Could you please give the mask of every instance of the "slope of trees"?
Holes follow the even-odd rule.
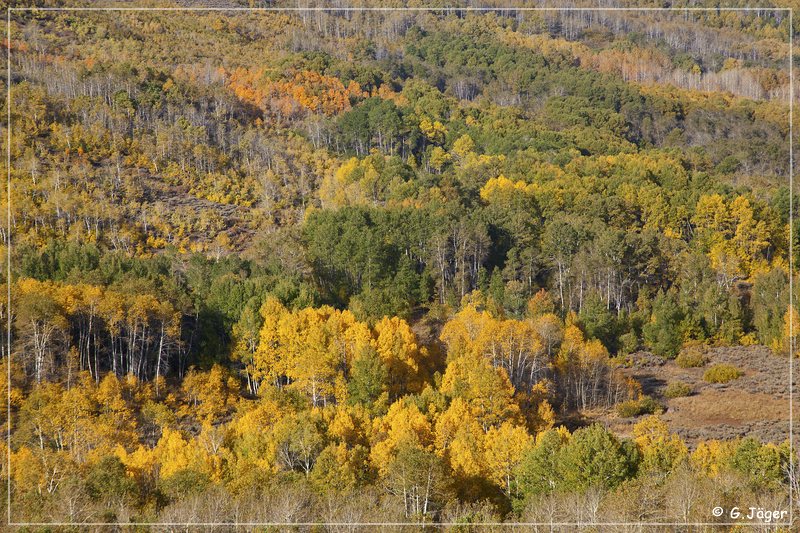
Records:
[[[0,306],[0,318],[12,324],[11,354],[4,341],[1,380],[11,376],[10,468],[12,519],[44,522],[498,522],[708,522],[710,508],[755,502],[783,511],[797,464],[787,444],[752,440],[683,442],[657,417],[638,416],[632,436],[618,436],[591,419],[599,413],[658,411],[658,406],[623,369],[636,351],[674,359],[686,346],[763,345],[788,358],[798,302],[789,302],[788,137],[785,62],[788,21],[783,15],[715,13],[685,15],[414,12],[193,13],[192,18],[140,12],[90,13],[14,12],[12,26],[11,181],[11,227],[2,229],[4,252],[11,246],[11,308]]]

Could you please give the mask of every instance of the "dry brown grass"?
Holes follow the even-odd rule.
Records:
[[[732,364],[743,371],[743,376],[726,384],[714,384],[703,381],[704,368],[681,368],[673,361],[657,361],[649,354],[642,354],[634,359],[637,363],[624,371],[642,384],[644,394],[651,394],[666,406],[666,412],[662,416],[672,430],[682,436],[691,447],[699,440],[714,439],[730,439],[742,436],[753,436],[763,441],[782,442],[788,435],[789,402],[788,389],[788,360],[773,353],[763,346],[709,348],[705,354],[709,364]],[[638,418],[622,419],[610,411],[597,416],[616,431],[629,436]],[[670,399],[663,395],[668,383],[677,381],[688,384],[694,392],[691,396]]]

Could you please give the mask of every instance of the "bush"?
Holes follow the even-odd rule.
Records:
[[[675,360],[677,365],[682,368],[692,368],[701,367],[706,364],[707,360],[703,353],[697,348],[689,349],[680,353]]]
[[[634,400],[629,400],[617,404],[616,409],[619,416],[623,418],[628,418],[637,416],[641,413],[639,412],[640,406],[638,401]]]
[[[646,414],[654,414],[659,413],[664,410],[659,403],[650,396],[643,396],[637,400],[630,400],[619,403],[616,408],[618,415],[623,418],[629,418],[639,416]]]
[[[742,371],[732,365],[726,364],[715,364],[704,373],[703,378],[707,383],[727,383],[733,380],[737,379],[743,375]]]
[[[669,383],[664,392],[664,397],[671,399],[675,398],[688,396],[691,394],[692,390],[688,384],[680,382],[673,382]]]
[[[639,400],[640,408],[640,415],[645,414],[659,414],[663,411],[663,407],[656,400],[649,396],[644,396]]]

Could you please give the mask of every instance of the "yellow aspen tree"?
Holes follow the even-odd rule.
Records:
[[[724,442],[716,440],[700,442],[689,457],[690,463],[695,469],[711,477],[716,477],[728,463],[731,455],[733,454],[735,443],[731,442]]]
[[[275,297],[268,297],[261,306],[260,311],[263,322],[259,336],[258,346],[253,355],[254,377],[261,379],[265,379],[274,384],[279,384],[280,377],[286,374],[285,362],[282,357],[282,347],[279,332],[279,326],[282,320],[289,312]]]
[[[44,465],[42,459],[30,448],[26,446],[22,446],[16,452],[12,452],[10,460],[12,479],[16,490],[24,494],[33,492],[41,495],[45,491],[46,481],[46,474]]]
[[[113,452],[125,466],[127,474],[136,479],[141,483],[148,483],[155,481],[157,462],[157,458],[154,449],[148,448],[142,445],[137,446],[132,452],[128,452],[123,446],[118,445]]]
[[[500,486],[507,496],[511,496],[513,488],[513,478],[524,453],[532,443],[532,438],[525,428],[509,422],[505,422],[498,427],[492,427],[486,432],[485,447],[485,462],[489,478],[495,483]]]
[[[184,378],[182,386],[187,402],[185,410],[186,414],[192,415],[199,421],[213,422],[227,413],[237,400],[239,387],[237,379],[229,374],[221,365],[215,364],[208,372],[200,372],[192,368]]]
[[[462,398],[468,405],[472,414],[478,421],[484,430],[508,420],[517,423],[522,423],[522,417],[520,409],[514,398],[514,390],[504,369],[492,367],[486,359],[464,356],[453,360],[448,364],[442,379],[441,392],[446,396],[453,398]]]
[[[338,405],[326,410],[326,424],[328,436],[332,439],[337,441],[342,442],[351,447],[360,444],[368,444],[369,417],[362,406],[352,406]]]
[[[214,473],[212,468],[213,462],[206,451],[195,440],[184,438],[179,431],[166,429],[162,435],[154,449],[154,453],[157,460],[159,471],[159,479],[165,479],[182,470],[190,469],[205,473],[212,477]]]
[[[101,381],[95,390],[95,400],[100,408],[100,414],[97,421],[100,429],[108,442],[129,445],[136,441],[136,421],[132,408],[125,399],[121,382],[113,373],[109,373]]]
[[[374,326],[375,335],[374,347],[388,369],[389,375],[390,398],[395,398],[405,393],[415,393],[420,391],[424,383],[424,368],[426,363],[427,351],[424,347],[420,347],[414,334],[407,322],[397,317],[385,317]]]
[[[435,425],[435,452],[446,460],[455,474],[463,478],[477,477],[484,475],[483,462],[483,449],[484,433],[482,428],[470,411],[466,403],[460,398],[455,398],[448,409],[439,416]]]
[[[784,315],[783,326],[783,334],[780,341],[776,340],[775,342],[780,344],[779,350],[790,355],[792,357],[796,357],[798,348],[796,343],[798,334],[800,330],[800,324],[797,322],[800,321],[800,315],[794,305],[790,305]],[[795,353],[789,353],[792,345],[795,349]]]
[[[285,415],[289,413],[287,409],[271,398],[262,398],[256,405],[249,408],[241,409],[235,418],[227,426],[233,441],[232,450],[236,462],[243,466],[250,465],[268,472],[275,470],[276,443],[273,434],[273,429]]]
[[[402,400],[398,400],[390,406],[388,413],[383,417],[375,419],[373,423],[371,457],[374,465],[383,474],[396,453],[398,448],[405,445],[419,447],[426,450],[431,448],[433,444],[433,430],[427,417],[413,404],[408,404]]]
[[[691,220],[704,244],[709,248],[720,241],[725,240],[731,237],[734,229],[734,224],[724,198],[718,194],[713,194],[709,195],[701,195],[695,209],[695,213]]]
[[[755,219],[755,215],[748,199],[742,196],[738,196],[730,203],[730,213],[735,227],[732,242],[746,272],[750,272],[765,264],[764,252],[770,247],[769,236],[769,230],[764,221]]]
[[[317,309],[307,308],[283,317],[279,325],[279,335],[286,359],[286,376],[289,381],[288,387],[304,393],[311,399],[312,405],[325,405],[333,396],[337,366],[336,353],[330,349],[331,342],[330,333],[326,327],[327,316],[336,311],[328,306]]]
[[[678,435],[670,434],[666,423],[657,416],[650,416],[635,425],[633,429],[634,439],[642,454],[642,467],[668,475],[680,462],[687,458],[688,451],[685,445]]]

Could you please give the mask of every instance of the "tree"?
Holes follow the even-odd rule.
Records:
[[[713,478],[717,477],[727,465],[733,451],[730,443],[713,440],[700,443],[696,449],[690,456],[690,462],[691,466],[706,475]]]
[[[471,413],[486,431],[491,426],[499,425],[505,421],[521,423],[521,413],[518,405],[514,399],[514,390],[504,369],[492,367],[489,362],[482,358],[478,359],[467,356],[461,356],[449,362],[442,378],[441,391],[446,397],[463,399],[469,407]]]
[[[797,343],[798,329],[800,329],[800,316],[795,305],[790,305],[787,310],[784,316],[783,343],[782,351],[786,353],[791,357],[797,356]],[[795,353],[791,353],[793,349]]]
[[[672,358],[676,356],[682,343],[682,337],[680,329],[680,324],[683,317],[673,292],[660,292],[653,301],[651,321],[643,327],[644,339],[655,353],[665,357]]]
[[[534,318],[532,327],[543,343],[548,357],[552,356],[557,345],[561,342],[563,335],[562,324],[558,317],[552,313],[545,313]]]
[[[313,405],[325,404],[333,396],[336,373],[336,366],[339,362],[338,355],[330,350],[331,344],[330,332],[325,326],[330,313],[336,313],[332,308],[324,309],[304,309],[295,314],[287,315],[279,324],[278,332],[285,371],[285,377],[288,387],[306,394],[311,400]]]
[[[732,240],[734,246],[746,272],[751,272],[761,264],[765,263],[766,254],[770,246],[768,226],[763,220],[757,220],[749,200],[743,196],[738,196],[730,203],[730,212],[736,226]]]
[[[430,422],[416,405],[399,400],[391,405],[386,415],[373,421],[373,441],[371,453],[372,460],[381,475],[386,475],[388,466],[401,448],[406,447],[418,448],[425,450],[429,449],[433,443],[433,429]]]
[[[641,459],[640,468],[657,472],[665,477],[686,460],[688,452],[686,446],[677,435],[670,435],[666,424],[655,416],[651,416],[634,425],[634,435],[635,443],[639,448]]]
[[[568,289],[571,262],[578,249],[582,239],[580,233],[571,222],[563,219],[554,219],[545,226],[542,238],[542,249],[555,269],[555,279],[558,290],[559,301],[562,309],[568,309],[572,308],[571,296]]]
[[[118,505],[135,500],[138,496],[138,487],[134,479],[128,476],[124,465],[117,456],[110,455],[102,458],[92,466],[86,477],[86,490],[92,499],[108,501],[112,505]]]
[[[323,493],[340,493],[351,494],[358,489],[373,481],[374,473],[369,464],[369,454],[368,449],[360,445],[350,448],[343,443],[336,444],[330,443],[318,456],[310,477],[313,483],[319,487]]]
[[[413,131],[409,130],[404,119],[403,109],[398,107],[393,101],[377,97],[372,97],[366,99],[353,109],[341,115],[337,122],[340,137],[346,150],[361,155],[367,154],[373,146],[384,152],[391,154],[398,152],[405,153],[414,135]]]
[[[296,469],[301,471],[305,476],[309,477],[317,458],[325,447],[324,433],[318,425],[318,419],[315,415],[316,412],[302,412],[282,418],[275,428],[275,436],[277,444],[276,453],[278,463],[285,469],[291,471]]]
[[[560,386],[564,396],[564,403],[581,409],[597,406],[609,406],[630,397],[636,389],[635,385],[610,365],[608,351],[598,339],[586,341],[580,329],[575,324],[568,324],[576,319],[568,317],[563,339],[555,361],[560,381]]]
[[[26,280],[19,283],[19,292],[16,316],[16,326],[20,332],[24,344],[32,357],[32,368],[36,383],[40,383],[48,377],[55,363],[54,358],[57,347],[63,340],[68,324],[62,308],[54,298],[55,286],[50,283],[40,283],[33,280]]]
[[[712,338],[724,340],[730,343],[736,342],[743,333],[743,309],[738,297],[734,294],[711,268],[710,261],[705,255],[693,254],[686,256],[683,261],[679,279],[680,285],[678,297],[684,316],[682,327],[688,335],[701,340]]]
[[[104,432],[110,441],[124,445],[129,445],[136,441],[136,419],[134,410],[136,406],[129,399],[124,382],[120,381],[114,373],[108,373],[101,381],[96,388],[94,398],[96,402],[100,407],[97,419],[99,429]]]
[[[774,347],[781,342],[783,333],[782,328],[782,322],[788,300],[787,292],[788,282],[788,276],[783,268],[776,266],[767,272],[758,274],[755,278],[752,290],[751,302],[753,314],[753,325],[755,326],[759,341],[763,344]]]
[[[561,487],[564,480],[563,475],[560,469],[562,465],[561,454],[570,437],[569,433],[561,429],[550,429],[538,435],[534,446],[529,447],[522,457],[517,469],[517,476],[518,489],[517,498],[525,499],[531,496],[552,493]]]
[[[258,351],[260,338],[260,331],[263,325],[264,319],[256,309],[254,305],[247,305],[244,310],[238,322],[233,326],[232,333],[234,341],[234,347],[231,356],[243,364],[248,387],[251,394],[257,394],[262,377],[256,373],[255,360],[255,355]]]
[[[195,480],[196,472],[210,480],[212,462],[201,446],[197,446],[196,442],[185,438],[179,431],[165,430],[154,449],[153,453],[158,466],[158,475],[160,480],[168,480],[176,475],[185,477],[185,472],[192,472],[191,476]],[[185,485],[192,486],[194,481]]]
[[[441,459],[435,454],[431,452],[410,444],[404,444],[397,451],[395,456],[388,465],[385,481],[386,488],[389,493],[401,498],[404,506],[406,518],[418,520],[428,518],[441,508],[447,500],[450,494],[447,471]]]
[[[545,289],[540,289],[528,302],[527,307],[528,317],[534,320],[543,315],[552,314],[555,310],[555,306],[549,293]]]
[[[470,481],[485,475],[484,446],[484,433],[483,429],[469,409],[468,405],[460,398],[456,398],[451,403],[447,410],[438,417],[435,427],[435,444],[437,454],[445,459],[462,487],[467,485]]]
[[[576,430],[560,455],[560,466],[559,470],[563,476],[563,487],[570,490],[584,491],[592,487],[612,489],[633,474],[635,466],[623,446],[612,433],[599,424],[594,424],[586,428]]]
[[[480,311],[473,305],[468,305],[446,324],[439,337],[447,344],[449,357],[469,356],[486,358],[494,367],[504,369],[513,386],[520,391],[528,391],[541,378],[546,364],[542,340],[527,321],[507,320],[494,319],[487,311]]]
[[[348,390],[348,402],[356,404],[361,404],[368,407],[379,405],[379,399],[383,396],[382,403],[388,403],[388,379],[389,373],[384,362],[372,346],[366,348],[354,359],[347,384]]]
[[[193,496],[201,494],[210,484],[210,480],[207,473],[193,468],[183,468],[159,480],[159,490],[172,501],[179,502]]]
[[[501,487],[507,497],[512,497],[514,493],[515,474],[525,452],[530,444],[531,438],[526,429],[506,422],[497,427],[490,428],[486,433],[485,452],[485,458],[487,465],[488,477],[494,482]]]
[[[193,415],[200,421],[214,422],[224,415],[236,401],[238,397],[239,384],[235,378],[231,376],[219,365],[214,365],[208,372],[202,373],[192,368],[184,379],[182,389],[186,396],[188,413]]]
[[[780,446],[772,444],[762,444],[752,437],[747,437],[739,442],[730,459],[730,463],[733,469],[745,475],[748,483],[756,490],[763,490],[785,484],[786,479],[787,465],[789,460],[788,451],[788,442]]]
[[[704,195],[699,198],[692,221],[696,227],[699,234],[698,241],[704,243],[706,251],[710,250],[713,245],[728,239],[732,236],[734,230],[735,224],[730,214],[724,198],[718,194]]]
[[[417,392],[421,390],[424,383],[428,355],[427,348],[419,346],[415,335],[408,324],[403,320],[396,317],[385,317],[376,323],[374,329],[376,336],[374,342],[375,349],[380,357],[388,372],[388,381],[390,398],[394,399],[408,392]]]
[[[286,364],[281,356],[281,337],[279,333],[279,325],[282,319],[287,313],[286,309],[275,297],[267,297],[259,309],[262,324],[259,334],[257,349],[253,355],[253,374],[252,378],[256,383],[255,387],[259,388],[261,380],[269,379],[271,383],[278,385],[282,376],[286,373]]]
[[[594,338],[600,340],[612,354],[617,351],[617,325],[614,315],[609,311],[605,302],[595,293],[590,293],[585,299],[579,314],[580,323],[584,332],[588,338]]]

